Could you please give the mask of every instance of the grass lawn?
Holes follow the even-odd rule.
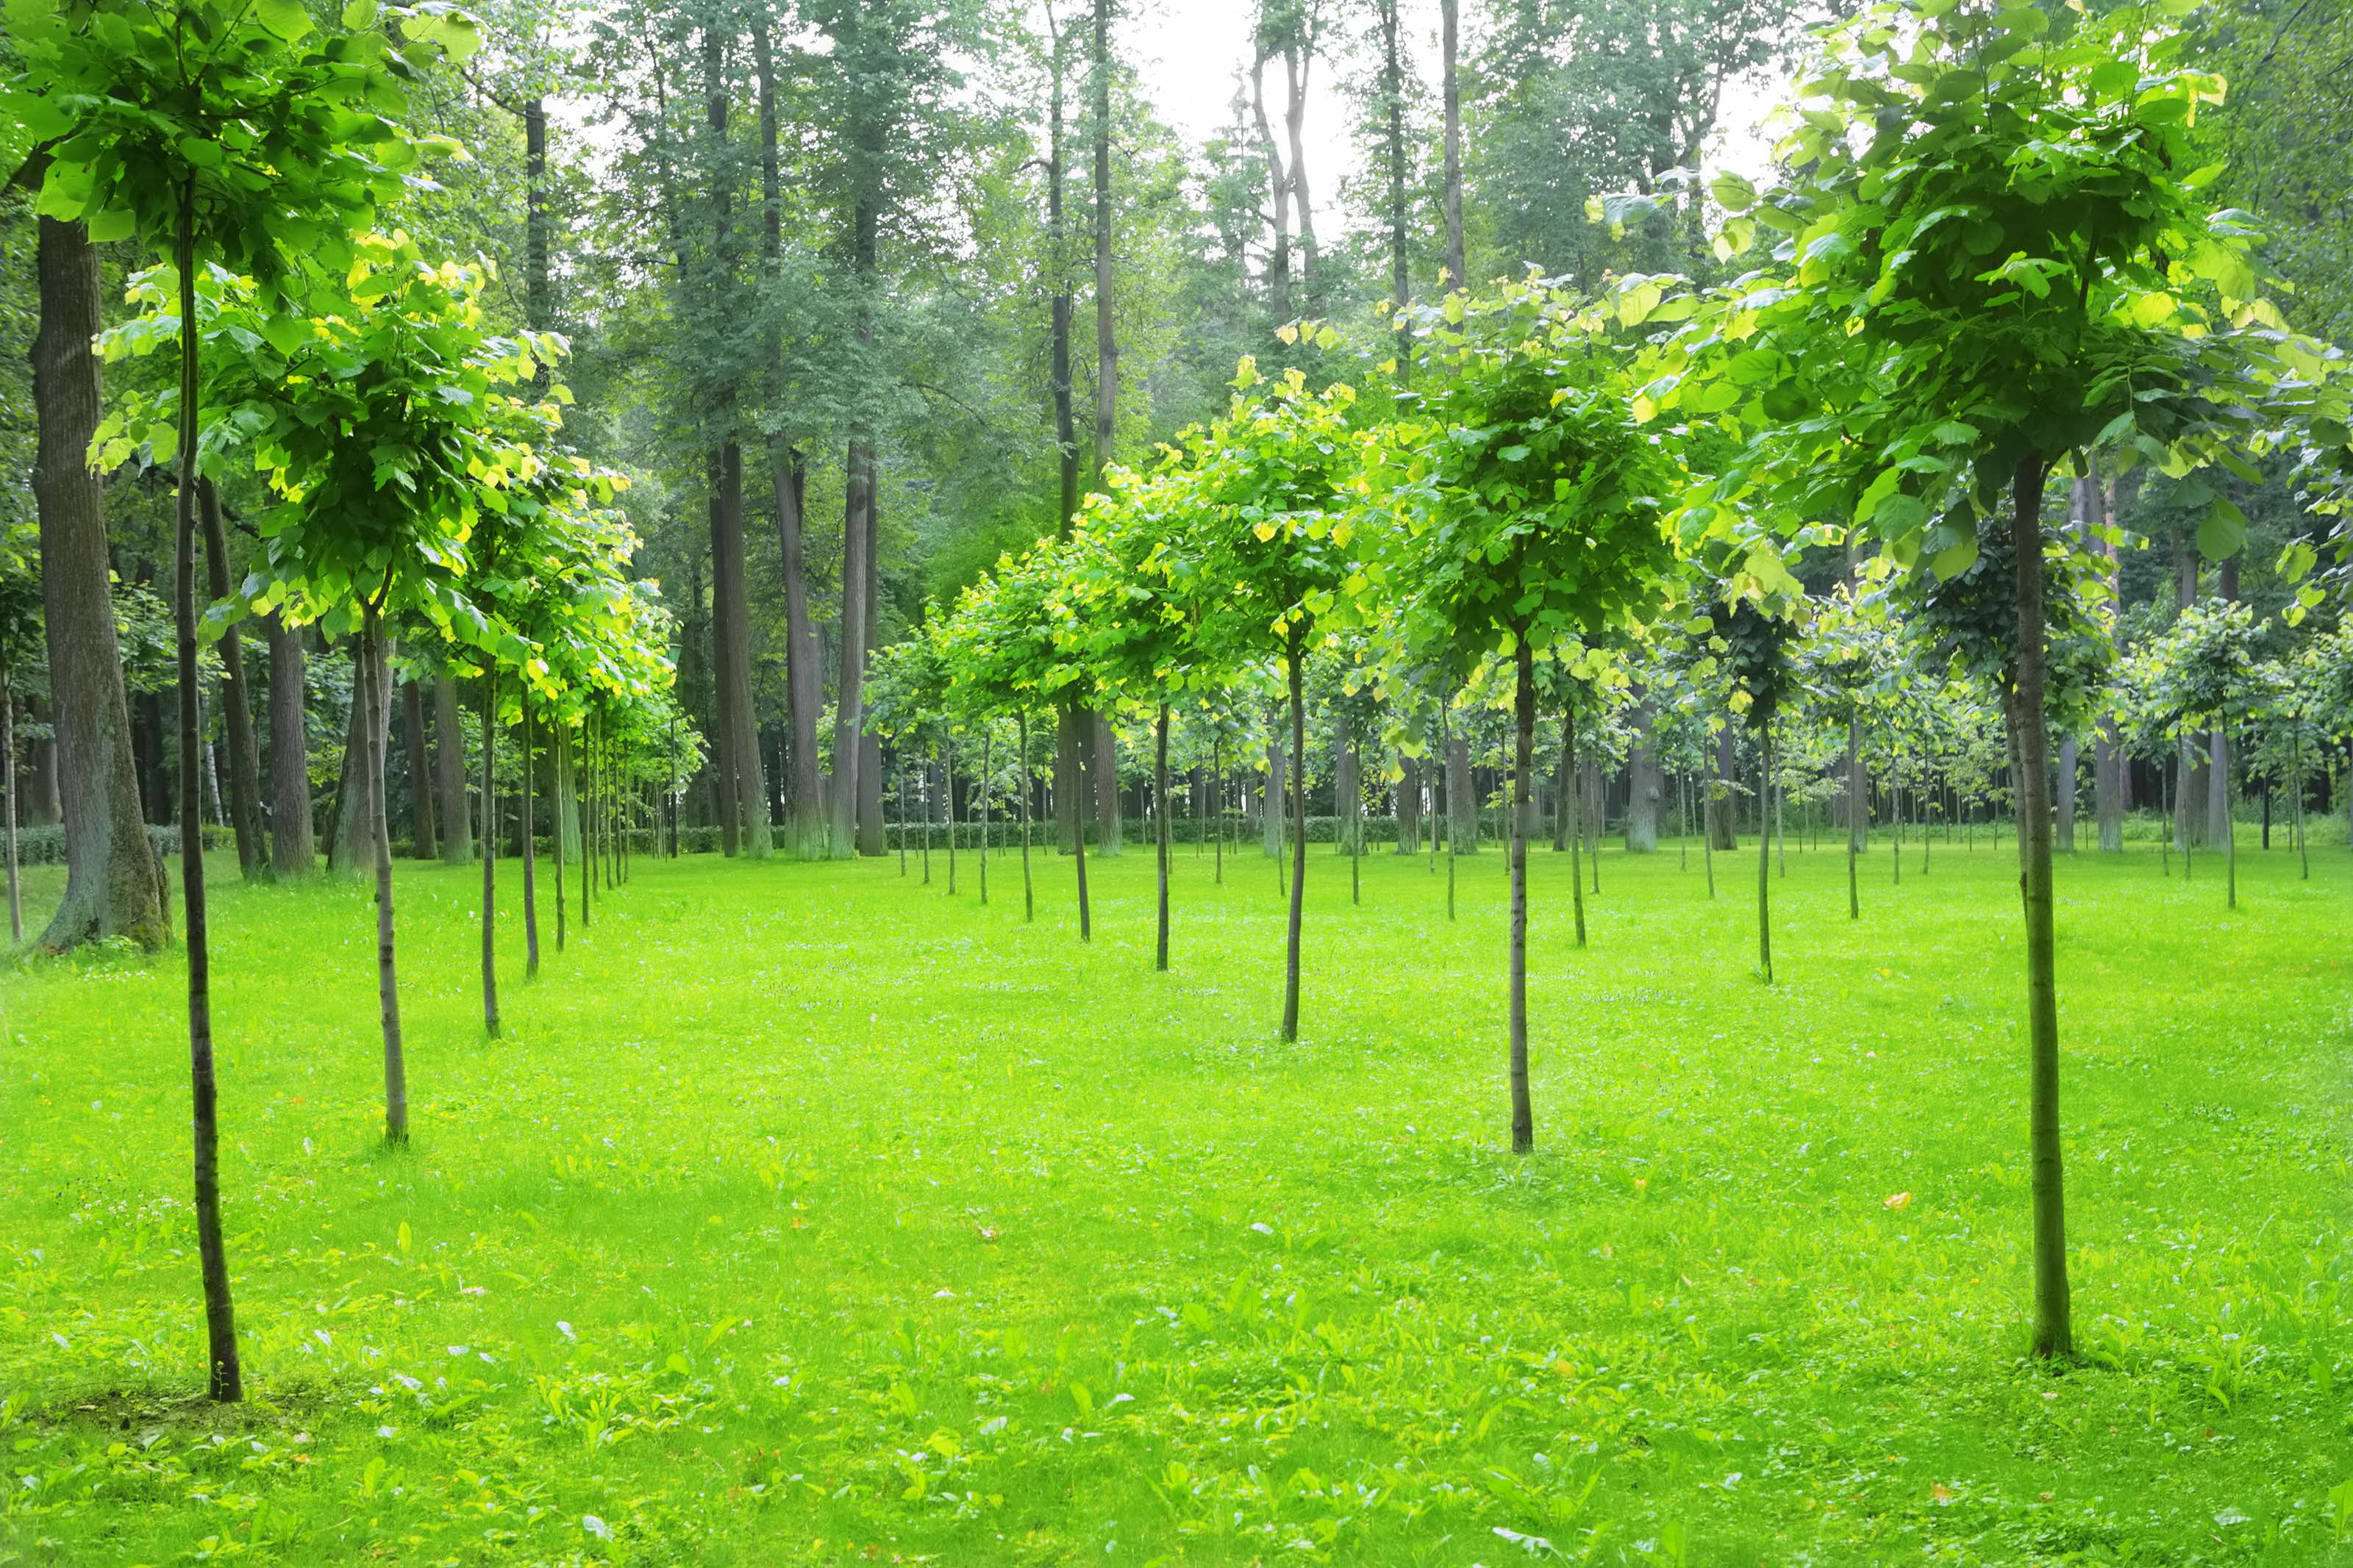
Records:
[[[2063,863],[2058,918],[2078,1366],[2027,1362],[2028,1194],[2018,906],[2009,839],[1981,835],[1891,885],[1884,849],[1864,864],[1864,921],[1847,921],[1841,856],[1795,852],[1775,887],[1777,986],[1753,980],[1754,847],[1718,859],[1712,903],[1696,858],[1605,856],[1588,952],[1570,947],[1566,857],[1532,855],[1535,1156],[1506,1152],[1503,858],[1465,860],[1458,923],[1424,862],[1368,857],[1359,908],[1328,845],[1312,849],[1303,1040],[1276,1046],[1282,913],[1270,861],[1176,855],[1175,973],[1153,973],[1149,852],[1094,862],[1097,941],[1075,942],[1068,861],[1039,856],[1038,922],[1023,925],[1018,865],[997,856],[983,909],[967,851],[955,899],[885,861],[828,866],[649,861],[526,985],[508,862],[503,1041],[480,1036],[477,873],[402,864],[398,874],[414,1149],[383,1153],[371,914],[362,887],[247,888],[213,868],[227,1227],[251,1404],[207,1407],[188,1181],[184,978],[176,961],[85,955],[0,974],[0,1563],[2353,1563],[2353,856],[2242,853],[2242,910],[2225,912],[2218,858],[2167,879],[2152,850]],[[58,884],[30,877],[35,930]]]

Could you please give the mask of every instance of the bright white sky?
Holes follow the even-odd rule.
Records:
[[[1237,70],[1249,67],[1254,0],[1134,0],[1118,26],[1117,47],[1137,64],[1144,89],[1166,120],[1197,148],[1228,125]],[[1361,162],[1350,133],[1349,107],[1340,89],[1341,63],[1320,58],[1313,74],[1304,131],[1311,186],[1319,214],[1335,213],[1343,178],[1356,172]],[[1763,172],[1767,159],[1759,123],[1778,95],[1779,83],[1738,84],[1727,93],[1716,143],[1710,150],[1710,167],[1735,167],[1754,176]],[[1400,0],[1410,68],[1435,93],[1440,67],[1438,0]],[[1476,4],[1462,4],[1461,51],[1467,57],[1475,47]],[[1281,114],[1278,78],[1268,81],[1271,117]],[[1350,7],[1352,24],[1363,27],[1366,7]]]

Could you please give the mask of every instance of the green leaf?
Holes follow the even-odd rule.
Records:
[[[2211,561],[2221,561],[2237,554],[2245,544],[2247,534],[2247,521],[2238,508],[2226,499],[2218,498],[2198,527],[2197,542],[2201,554]]]
[[[355,32],[364,30],[374,26],[379,12],[378,0],[349,0],[342,13],[342,23],[347,30]]]
[[[90,218],[88,225],[89,237],[94,243],[105,243],[131,238],[136,232],[136,216],[126,208],[116,207],[103,210]]]
[[[180,137],[176,146],[181,155],[190,164],[199,169],[213,170],[222,167],[226,162],[226,151],[217,142],[192,135]]]
[[[313,24],[306,8],[297,0],[255,0],[255,15],[264,27],[278,37],[290,42],[301,38],[312,29]]]

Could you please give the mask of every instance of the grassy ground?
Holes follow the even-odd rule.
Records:
[[[1718,858],[1713,903],[1697,858],[1606,857],[1588,953],[1569,948],[1566,858],[1534,856],[1536,1156],[1504,1152],[1502,858],[1465,861],[1459,923],[1423,863],[1369,858],[1361,908],[1327,846],[1312,856],[1303,1040],[1275,1046],[1281,909],[1267,860],[1176,858],[1176,971],[1152,973],[1149,855],[1097,863],[1097,942],[1073,941],[1067,862],[1040,857],[1039,921],[1022,924],[1018,868],[997,858],[989,906],[896,867],[645,863],[533,984],[508,961],[505,1040],[480,1037],[474,873],[400,868],[414,1149],[382,1154],[370,915],[359,888],[244,889],[218,864],[215,933],[230,1246],[253,1402],[237,1412],[206,1407],[187,1180],[181,970],[102,954],[0,973],[0,1563],[2353,1563],[2353,1174],[2348,1133],[2353,855],[2242,856],[2242,910],[2225,913],[2217,860],[2167,879],[2152,852],[2063,866],[2060,918],[2073,1258],[2084,1363],[2057,1370],[2025,1362],[2027,1191],[2014,861],[1986,838],[1891,879],[1884,851],[1865,863],[1863,921],[1848,923],[1840,857],[1796,853],[1776,884],[1778,985],[1752,980],[1754,850]]]

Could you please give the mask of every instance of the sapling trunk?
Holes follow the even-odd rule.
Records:
[[[1167,761],[1169,713],[1167,703],[1159,704],[1155,731],[1155,764],[1157,869],[1157,933],[1155,968],[1165,973],[1169,967],[1170,923],[1169,897],[1169,856],[1170,834]]]
[[[981,822],[978,867],[980,903],[985,906],[988,903],[988,883],[987,875],[989,841],[990,794],[993,777],[991,767],[993,732],[985,727],[983,743],[983,763],[979,783]]]
[[[535,896],[535,847],[533,807],[536,789],[529,694],[527,687],[522,689],[521,706],[522,782],[520,803],[523,914],[526,940],[526,979],[535,978],[539,966],[539,945]]]
[[[1020,753],[1020,783],[1021,858],[1025,922],[1034,919],[1034,899],[1030,865],[1030,790],[1029,758],[1026,710],[1017,715]]]
[[[5,660],[0,660],[0,788],[5,791],[5,857],[6,889],[12,945],[23,944],[23,927],[18,860],[18,822],[13,689],[10,671]]]
[[[923,798],[922,807],[924,831],[920,859],[923,883],[927,886],[931,881],[931,855],[934,829],[933,811],[929,798],[930,765],[926,761],[921,771]]]
[[[1759,978],[1769,985],[1773,980],[1770,933],[1769,888],[1772,862],[1770,835],[1765,832],[1760,824],[1757,881]],[[1760,784],[1768,790],[1772,787],[1773,772],[1770,731],[1768,721],[1758,725],[1758,742],[1760,756]]]
[[[1458,773],[1450,766],[1446,786],[1449,793],[1447,820],[1445,827],[1447,875],[1446,903],[1448,919],[1451,922],[1457,919],[1457,863],[1459,856],[1458,827],[1461,821],[1461,807],[1452,796],[1458,785]],[[1450,760],[1453,755],[1445,710],[1440,709],[1441,745]]]
[[[1215,809],[1214,821],[1222,828],[1224,811],[1221,740],[1220,736],[1213,739],[1213,757],[1210,784],[1213,805]],[[1222,873],[1224,834],[1219,830],[1216,835],[1217,844],[1214,860],[1216,883],[1222,887]]]
[[[1690,835],[1690,823],[1688,775],[1678,770],[1677,777],[1679,803],[1679,870],[1688,871],[1688,846]]]
[[[902,878],[908,874],[909,863],[907,851],[909,833],[908,805],[911,797],[910,787],[911,767],[902,744],[900,751],[898,805],[899,813],[898,828],[899,868]]]
[[[2305,785],[2299,731],[2292,737],[2293,768],[2294,778],[2293,830],[2299,854],[2301,866],[2300,879],[2309,880],[2310,868],[2306,830],[2304,800]],[[12,794],[11,838],[11,876],[12,914],[14,908],[14,824]]]
[[[1526,1004],[1526,865],[1530,771],[1532,767],[1535,706],[1532,650],[1523,634],[1516,642],[1514,706],[1515,726],[1514,756],[1508,840],[1510,870],[1509,955],[1509,1069],[1512,1148],[1516,1154],[1533,1150],[1533,1115],[1529,1084]]]
[[[1293,844],[1285,973],[1285,993],[1281,1038],[1287,1043],[1297,1039],[1306,842],[1304,789],[1303,637],[1295,622],[1289,635],[1287,675],[1292,723],[1291,780]]]
[[[495,665],[486,661],[482,713],[482,849],[481,978],[486,1036],[493,1039],[501,1037],[495,963],[495,867],[499,835],[495,798],[496,710],[497,676]]]
[[[1086,826],[1084,811],[1084,785],[1082,780],[1072,792],[1074,798],[1068,807],[1074,815],[1074,858],[1079,912],[1080,936],[1082,942],[1091,941],[1091,912],[1086,858]],[[1065,732],[1075,731],[1075,723],[1065,723]],[[1058,811],[1063,803],[1058,802]]]
[[[1707,895],[1712,901],[1715,896],[1715,884],[1713,873],[1713,846],[1715,834],[1712,826],[1711,815],[1706,809],[1709,803],[1704,796],[1703,808],[1702,836]],[[1712,793],[1723,787],[1711,774],[1706,781],[1705,789]]]
[[[2227,761],[2221,770],[2217,786],[2221,795],[2226,861],[2226,908],[2236,910],[2235,851],[2235,814]]]
[[[366,741],[371,778],[363,795],[371,815],[375,858],[380,1016],[385,1081],[385,1139],[388,1145],[401,1147],[408,1142],[405,1064],[396,967],[395,918],[389,834],[385,814],[382,743],[378,738]],[[384,675],[382,626],[378,611],[371,605],[364,610],[360,662],[368,701],[377,701]],[[367,736],[377,735],[375,726],[363,726]]]
[[[948,894],[953,897],[957,891],[957,826],[953,770],[953,742],[951,737],[944,739],[942,752],[943,796],[942,812],[947,842]]]
[[[2035,1302],[2034,1352],[2042,1356],[2073,1356],[2072,1310],[2065,1252],[2063,1157],[2059,1109],[2059,1047],[2056,1008],[2051,764],[2045,700],[2045,616],[2042,559],[2041,507],[2045,477],[2042,458],[2031,451],[2019,460],[2015,482],[2013,533],[2019,638],[2012,719],[2019,766],[2021,888],[2025,929],[2030,1032],[2030,1108]]]
[[[2158,769],[2160,790],[2160,808],[2163,818],[2160,835],[2162,868],[2167,878],[2170,877],[2170,853],[2174,836],[2171,826],[2173,806],[2171,787],[2173,775],[2168,773],[2160,762]]]
[[[1572,859],[1572,897],[1576,942],[1579,948],[1587,946],[1587,927],[1581,857],[1584,851],[1583,794],[1577,775],[1574,712],[1564,725],[1564,777],[1567,782],[1567,837]]]
[[[570,772],[565,763],[568,746],[568,726],[560,723],[554,733],[555,756],[552,768],[552,785],[555,794],[555,808],[552,836],[554,891],[555,895],[555,946],[559,955],[564,950],[566,935],[565,863],[564,853],[565,833],[563,811],[563,779]]]
[[[180,312],[180,466],[175,562],[175,636],[178,682],[181,850],[189,1010],[194,1191],[208,1343],[208,1393],[216,1403],[241,1400],[242,1380],[220,1210],[216,1072],[209,1004],[208,918],[200,811],[197,620],[195,574],[198,336],[195,290],[194,185],[192,174],[182,182],[176,253]],[[13,832],[14,748],[8,759]],[[15,893],[12,839],[11,873],[12,915]]]

